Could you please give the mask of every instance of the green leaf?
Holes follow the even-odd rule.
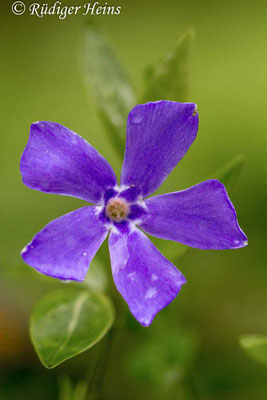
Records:
[[[228,163],[214,174],[213,175],[214,178],[219,180],[222,184],[223,183],[228,191],[229,192],[232,190],[240,174],[244,164],[244,157],[241,155],[237,155],[233,160]]]
[[[194,32],[190,30],[183,35],[169,52],[164,56],[162,60],[154,69],[150,68],[146,72],[146,87],[142,102],[155,101],[165,99],[184,102],[188,100],[189,90],[189,81],[190,69],[189,64],[190,52],[194,36]]]
[[[82,54],[82,62],[86,85],[88,89],[89,94],[96,99],[102,121],[107,129],[108,136],[120,154],[124,152],[124,139],[126,132],[126,122],[128,114],[135,102],[135,97],[133,91],[119,62],[108,44],[102,35],[94,25],[91,24],[86,26],[84,38],[84,44]]]
[[[107,332],[113,323],[114,315],[113,307],[109,299],[102,295],[86,290],[68,288],[51,292],[41,299],[41,300],[36,306],[31,317],[30,326],[30,335],[36,351],[43,365],[48,368],[52,368],[66,360],[88,349],[97,343]]]
[[[247,335],[244,335],[239,338],[239,342],[242,348],[246,350],[246,351],[251,357],[260,362],[266,365],[267,365],[267,336],[262,335],[258,335],[251,334]]]

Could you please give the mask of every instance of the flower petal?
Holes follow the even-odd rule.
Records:
[[[145,196],[153,192],[160,186],[176,165],[183,157],[193,142],[196,136],[198,127],[198,115],[195,113],[196,105],[192,103],[182,103],[167,101],[159,101],[136,106],[129,114],[127,124],[127,132],[125,156],[122,169],[121,179],[121,183],[128,186],[133,185],[139,188],[143,196]]]
[[[51,222],[33,238],[32,242],[28,244],[21,254],[23,259],[26,263],[40,272],[47,275],[64,280],[68,280],[83,281],[85,277],[90,263],[99,248],[106,237],[108,232],[106,228],[96,215],[96,207],[88,206],[74,211],[56,219]]]
[[[230,249],[243,247],[247,245],[247,237],[238,225],[235,209],[227,194],[225,187],[217,180],[208,180],[183,191],[171,193],[153,197],[146,200],[147,213],[143,218],[140,227],[150,234],[160,238],[176,241],[186,245],[202,249]]]
[[[21,172],[24,184],[30,188],[50,193],[66,195],[77,197],[93,203],[99,202],[105,190],[108,188],[116,185],[116,177],[109,163],[84,139],[64,126],[56,123],[43,121],[32,124],[28,143],[21,158]]]
[[[131,312],[143,327],[151,324],[156,314],[166,306],[176,297],[185,281],[181,272],[176,269],[174,265],[163,256],[146,236],[140,231],[136,229],[130,235],[124,234],[111,233],[109,240],[109,245],[113,277],[116,287],[128,305]]]

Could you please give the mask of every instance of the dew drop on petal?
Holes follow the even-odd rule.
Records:
[[[146,293],[145,296],[146,299],[149,299],[157,295],[158,292],[156,288],[154,287],[150,287]]]
[[[135,281],[136,277],[136,273],[134,272],[130,273],[126,276],[132,281]]]
[[[134,124],[138,124],[142,122],[143,118],[144,117],[140,114],[134,114],[132,115],[131,116],[131,122]]]

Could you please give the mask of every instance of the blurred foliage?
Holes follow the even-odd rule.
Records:
[[[65,376],[59,380],[59,400],[86,400],[88,384],[84,381],[80,382],[75,385],[73,385],[69,377]]]
[[[214,174],[213,173],[212,178],[217,179],[222,183],[224,184],[228,192],[232,192],[231,191],[235,185],[243,167],[244,163],[244,158],[241,154],[235,157],[235,158],[220,169]]]
[[[141,343],[137,343],[129,353],[128,360],[128,365],[129,373],[141,384],[148,387],[153,387],[154,393],[160,393],[159,398],[165,399],[170,398],[176,393],[181,393],[179,388],[185,384],[184,380],[194,361],[196,356],[198,345],[197,335],[190,330],[184,328],[179,324],[175,324],[166,318],[162,318],[163,323],[160,325],[152,326],[150,334],[144,337]]]
[[[49,293],[39,301],[34,310],[31,319],[30,328],[31,338],[37,353],[45,367],[52,368],[64,361],[88,349],[97,343],[106,333],[112,324],[114,317],[113,307],[109,299],[99,294],[79,289],[72,289],[68,288]]]
[[[90,265],[90,267],[85,279],[82,284],[84,286],[88,287],[91,291],[98,292],[103,292],[107,289],[108,283],[107,272],[106,274],[105,266],[101,261],[100,257],[95,257],[92,261]]]
[[[194,32],[190,30],[184,34],[173,47],[154,68],[152,67],[148,68],[146,72],[146,79],[145,84],[146,88],[143,96],[141,102],[155,101],[164,99],[183,102],[189,100],[189,93],[190,81],[189,77],[190,71],[189,59],[191,47],[194,36]]]
[[[87,25],[84,36],[84,44],[82,54],[82,63],[83,75],[87,84],[90,95],[93,93],[97,102],[102,120],[107,130],[107,135],[114,147],[119,152],[119,156],[123,156],[124,150],[124,141],[126,130],[126,120],[128,114],[135,102],[135,98],[133,91],[119,62],[101,34],[93,23]]]
[[[239,342],[241,346],[251,357],[267,366],[267,336],[261,335],[255,335],[252,334],[248,335],[244,335],[240,337]]]

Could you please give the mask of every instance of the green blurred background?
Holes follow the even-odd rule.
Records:
[[[125,68],[137,93],[142,93],[145,67],[156,63],[186,29],[194,27],[196,35],[191,57],[191,100],[198,104],[200,124],[198,138],[191,149],[160,190],[165,192],[183,189],[204,180],[237,154],[245,155],[244,169],[230,197],[236,207],[240,224],[249,238],[249,246],[243,249],[228,251],[203,251],[192,249],[176,263],[189,281],[176,300],[156,318],[151,328],[140,328],[129,314],[125,331],[114,344],[103,389],[102,399],[141,399],[262,400],[267,399],[267,370],[248,357],[238,345],[238,337],[245,333],[267,333],[267,274],[266,263],[267,215],[266,211],[267,189],[267,120],[266,116],[267,70],[267,1],[149,0],[117,1],[123,7],[120,16],[98,16],[94,18]],[[53,16],[41,18],[13,15],[11,11],[12,0],[1,4],[1,140],[1,157],[0,310],[0,400],[58,399],[58,382],[62,376],[69,375],[74,382],[85,379],[87,367],[102,344],[51,371],[42,367],[31,345],[28,334],[28,319],[33,306],[38,299],[57,284],[50,278],[42,278],[21,262],[19,253],[26,243],[49,221],[82,205],[83,201],[31,191],[22,184],[19,169],[20,156],[27,142],[30,124],[38,120],[51,120],[65,125],[83,136],[101,152],[119,173],[121,162],[107,140],[97,116],[94,95],[88,97],[83,84],[79,59],[83,31],[87,17],[72,16],[63,21]],[[180,350],[187,349],[189,361],[182,379],[172,363],[170,371],[165,347],[170,345],[170,360],[177,341]],[[165,371],[170,380],[176,382],[170,386],[163,378]],[[75,0],[74,4],[84,4]]]

